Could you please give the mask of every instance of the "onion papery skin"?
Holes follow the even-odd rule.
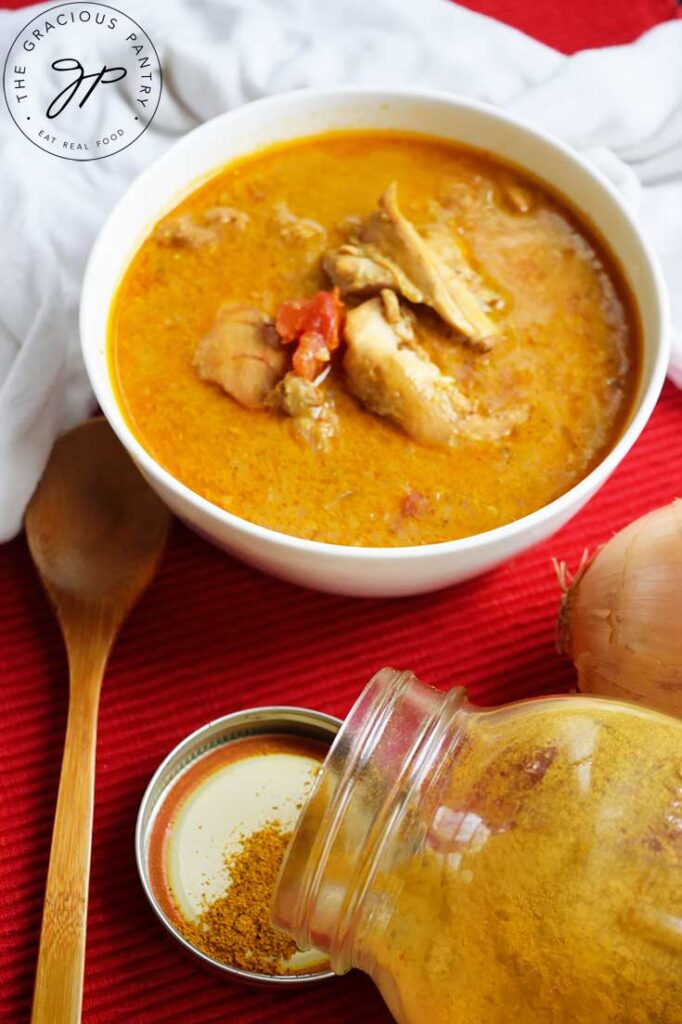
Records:
[[[676,500],[671,504],[655,510],[635,521],[614,536],[598,551],[585,570],[578,574],[565,596],[561,616],[561,647],[572,657],[578,673],[578,685],[581,691],[634,701],[682,717],[682,501]]]

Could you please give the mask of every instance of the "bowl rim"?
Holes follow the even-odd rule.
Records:
[[[89,380],[105,417],[142,471],[192,507],[246,537],[301,553],[341,560],[407,561],[475,551],[535,530],[554,518],[569,517],[601,487],[635,443],[650,418],[664,384],[670,356],[670,315],[667,289],[657,255],[617,189],[600,170],[573,147],[502,108],[455,93],[407,87],[343,85],[330,87],[297,89],[256,99],[211,118],[179,138],[130,183],[110,212],[99,231],[88,258],[82,284],[79,315],[81,350]],[[654,314],[660,326],[649,383],[642,389],[629,421],[614,445],[589,473],[561,495],[518,519],[470,536],[421,545],[386,547],[340,544],[295,536],[251,521],[222,508],[189,487],[162,466],[143,446],[128,425],[116,398],[109,368],[105,370],[106,388],[98,387],[97,364],[100,358],[96,344],[88,335],[86,315],[91,293],[97,290],[97,269],[110,232],[131,192],[150,188],[159,172],[167,165],[177,162],[201,135],[213,132],[217,123],[225,123],[266,107],[275,114],[278,108],[314,99],[323,103],[350,96],[362,101],[396,103],[413,101],[445,105],[482,114],[486,119],[503,123],[558,151],[562,157],[579,166],[609,197],[633,233],[643,253],[653,286]],[[197,180],[205,180],[229,163],[217,163]],[[277,142],[282,145],[309,137],[303,132]],[[637,294],[631,289],[639,313]],[[113,297],[106,298],[109,312]],[[103,359],[107,359],[106,340]]]

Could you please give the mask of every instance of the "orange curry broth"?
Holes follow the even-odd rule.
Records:
[[[524,175],[483,154],[433,138],[397,133],[334,133],[273,147],[232,163],[201,185],[161,221],[225,204],[249,215],[247,227],[225,226],[211,245],[173,249],[149,234],[128,267],[113,302],[109,334],[110,365],[118,400],[131,429],[150,454],[175,477],[212,502],[248,520],[292,535],[340,544],[371,546],[416,545],[464,537],[508,523],[549,503],[584,477],[615,444],[630,410],[640,363],[639,327],[635,308],[618,266],[592,232],[562,201]],[[338,357],[324,388],[333,395],[341,425],[327,452],[315,451],[296,435],[288,416],[243,408],[216,385],[200,380],[192,364],[193,353],[224,301],[250,304],[273,316],[278,303],[330,287],[320,262],[322,252],[348,238],[347,217],[368,217],[389,182],[397,180],[401,207],[419,228],[439,220],[465,239],[470,262],[505,301],[505,309],[492,312],[505,337],[491,353],[477,353],[453,336],[426,307],[417,307],[419,340],[431,356],[486,413],[525,406],[528,416],[503,442],[458,440],[450,447],[432,449],[416,443],[396,427],[363,409],[345,389]],[[327,232],[304,241],[282,235],[272,211],[282,201],[298,216],[315,219]],[[521,214],[506,200],[505,185],[521,184],[532,197],[532,210]],[[417,501],[417,514],[405,515],[405,496],[415,491],[429,499]]]

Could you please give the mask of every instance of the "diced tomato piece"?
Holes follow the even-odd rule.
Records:
[[[307,332],[301,336],[293,356],[292,365],[294,372],[305,379],[312,381],[316,378],[325,364],[329,362],[331,354],[322,335],[315,332]]]
[[[309,300],[284,302],[277,308],[275,323],[276,330],[284,344],[298,341],[305,328],[305,318],[306,310]]]
[[[298,342],[298,346],[293,358],[293,371],[308,380],[313,380],[329,360],[331,354],[340,344],[340,329],[343,306],[340,300],[338,289],[331,291],[320,291],[310,299],[282,303],[277,310],[275,326],[283,344]]]

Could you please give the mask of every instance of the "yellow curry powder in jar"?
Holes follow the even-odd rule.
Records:
[[[405,1024],[678,1024],[682,1018],[682,722],[640,707],[584,696],[544,698],[486,711],[470,706],[459,689],[445,694],[422,685],[413,675],[385,669],[371,681],[345,723],[299,823],[275,895],[274,920],[304,948],[312,944],[329,953],[333,969],[341,974],[355,965],[372,975],[397,1021]]]

